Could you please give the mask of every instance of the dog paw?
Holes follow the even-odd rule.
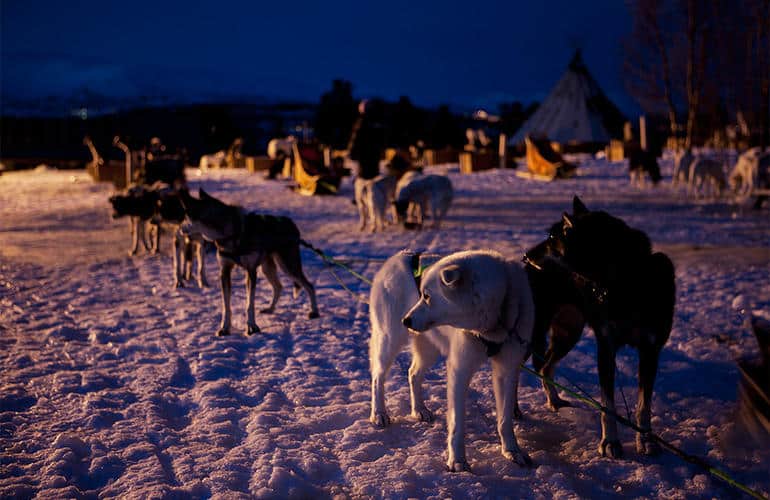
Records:
[[[221,328],[216,332],[216,336],[221,337],[228,336],[231,334],[230,333],[229,329]]]
[[[519,449],[514,451],[508,450],[503,451],[503,456],[509,460],[514,462],[521,467],[532,467],[533,463],[531,459],[528,454],[523,451]]]
[[[418,419],[418,421],[423,422],[430,423],[434,421],[434,416],[432,412],[427,408],[423,407],[423,408],[416,410],[412,411],[412,416]]]
[[[259,311],[262,314],[271,314],[274,312],[274,308],[270,307],[266,308],[264,308]]]
[[[471,469],[466,459],[462,459],[451,462],[447,462],[447,471],[452,473],[467,472],[471,472]]]
[[[320,317],[319,312],[317,311],[311,311],[308,315],[308,319],[315,319]]]
[[[623,451],[622,446],[619,440],[612,440],[602,439],[599,445],[598,449],[599,453],[602,457],[606,457],[618,459],[623,457]]]
[[[662,450],[660,446],[656,441],[653,441],[648,437],[639,433],[636,438],[636,448],[638,453],[644,455],[650,456],[654,456],[660,454]]]
[[[386,413],[382,412],[373,412],[370,417],[370,422],[379,428],[384,428],[390,425],[391,421],[389,417]]]
[[[252,324],[247,326],[246,332],[245,332],[247,336],[254,335],[252,334],[260,333],[260,329],[257,324]]]

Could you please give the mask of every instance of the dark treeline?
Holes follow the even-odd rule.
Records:
[[[0,118],[0,154],[7,168],[34,166],[36,161],[51,161],[63,166],[79,167],[91,158],[88,150],[83,144],[83,138],[89,135],[102,157],[109,159],[123,159],[123,153],[112,145],[113,137],[117,135],[132,149],[144,148],[152,137],[161,137],[169,152],[184,151],[190,164],[196,164],[201,155],[227,149],[237,137],[243,139],[243,155],[264,155],[269,139],[293,134],[302,140],[311,138],[336,149],[346,149],[358,114],[359,98],[354,97],[352,84],[343,80],[335,80],[330,90],[324,93],[317,104],[298,102],[256,104],[242,103],[171,106],[135,109],[94,116],[74,114],[66,117],[36,117],[4,116]],[[376,99],[380,109],[388,147],[405,148],[421,141],[428,147],[440,149],[446,147],[461,148],[466,141],[465,128],[488,128],[493,134],[500,131],[512,134],[535,109],[536,104],[507,103],[500,106],[498,122],[491,124],[452,112],[447,105],[432,109],[415,106],[407,96],[392,102]]]
[[[90,155],[83,143],[84,136],[90,136],[101,155],[106,158],[122,159],[124,154],[112,146],[113,137],[117,135],[133,149],[145,147],[152,137],[160,137],[170,151],[184,151],[191,162],[196,162],[200,155],[228,148],[237,136],[245,139],[243,153],[253,155],[264,154],[266,143],[272,137],[285,135],[287,129],[312,119],[315,107],[306,103],[279,103],[275,104],[215,104],[142,108],[83,118],[77,116],[59,117],[28,117],[4,116],[0,120],[2,142],[0,148],[3,159],[13,158],[35,160],[72,160],[73,166],[79,161],[90,161]]]
[[[478,122],[469,117],[453,113],[448,106],[442,105],[435,109],[422,108],[414,105],[408,97],[403,96],[394,102],[388,102],[374,98],[376,108],[382,110],[382,122],[385,132],[385,141],[388,146],[396,148],[406,148],[421,141],[429,148],[439,149],[447,147],[462,148],[466,140],[465,129],[470,128],[490,127],[495,132],[503,132],[510,135],[527,119],[537,107],[536,103],[525,106],[518,102],[500,104],[498,111],[500,120],[493,125]],[[313,124],[316,138],[321,142],[329,145],[336,149],[346,149],[358,114],[359,100],[354,97],[352,84],[344,80],[334,80],[331,89],[322,95]]]
[[[633,27],[624,44],[625,61],[624,75],[628,90],[647,113],[665,116],[669,134],[681,138],[686,146],[708,143],[718,145],[721,136],[739,135],[747,145],[770,146],[770,0],[627,0],[633,19]]]

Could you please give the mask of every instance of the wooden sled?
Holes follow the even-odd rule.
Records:
[[[324,166],[323,161],[323,157],[318,149],[314,147],[299,146],[295,142],[292,146],[293,150],[293,178],[297,184],[296,191],[303,195],[337,194],[341,181],[341,176],[334,173]]]
[[[528,171],[538,177],[538,180],[551,180],[559,178],[567,178],[573,176],[577,165],[568,162],[557,152],[552,149],[550,143],[547,139],[541,139],[535,140],[528,136],[525,138],[526,146],[526,160]]]

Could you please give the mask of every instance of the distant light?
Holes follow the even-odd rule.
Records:
[[[482,120],[487,120],[489,116],[487,112],[483,109],[479,109],[474,112],[474,118]]]

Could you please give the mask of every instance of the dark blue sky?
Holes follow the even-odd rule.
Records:
[[[581,46],[588,66],[607,93],[625,110],[634,105],[624,92],[620,74],[622,63],[619,41],[630,28],[630,17],[622,0],[571,1],[567,0],[529,1],[367,1],[200,1],[189,0],[73,1],[0,0],[2,93],[7,97],[24,98],[68,95],[83,87],[112,96],[165,95],[177,100],[253,96],[286,97],[316,100],[335,77],[352,80],[357,97],[409,95],[417,104],[432,105],[446,102],[460,107],[489,106],[507,100],[541,100],[565,69],[575,46]]]

